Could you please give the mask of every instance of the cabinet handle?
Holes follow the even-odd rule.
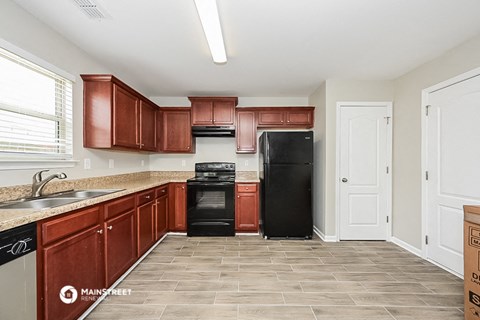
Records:
[[[103,229],[101,229],[96,231],[98,232],[96,233],[103,234]]]
[[[113,226],[108,226],[107,228],[108,230],[112,230],[113,228]]]
[[[148,195],[144,197],[146,198],[144,199],[150,199],[150,196]]]

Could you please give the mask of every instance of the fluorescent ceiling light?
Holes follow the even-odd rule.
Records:
[[[226,63],[227,61],[226,52],[221,29],[216,0],[194,0],[203,28],[211,53],[214,63]]]

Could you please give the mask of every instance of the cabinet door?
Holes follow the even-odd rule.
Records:
[[[258,219],[259,202],[258,189],[256,184],[238,184],[237,187],[235,215],[236,231],[251,231],[258,232]]]
[[[256,126],[255,111],[237,111],[236,141],[236,153],[255,153],[256,149],[257,133]]]
[[[192,109],[192,125],[213,125],[213,102],[210,100],[195,100],[192,103],[191,111]]]
[[[116,146],[132,148],[138,148],[139,142],[138,128],[139,124],[138,109],[139,100],[133,94],[114,84],[113,87],[114,92],[113,99],[113,145]]]
[[[106,287],[110,287],[137,259],[136,250],[135,223],[135,211],[131,210],[105,222],[105,250],[106,272]]]
[[[169,229],[173,231],[186,231],[186,183],[171,183],[169,187],[169,200],[170,204],[169,213]]]
[[[286,124],[296,126],[294,125],[299,125],[303,127],[313,127],[313,110],[303,110],[299,108],[296,110],[290,110],[286,112]]]
[[[213,110],[213,124],[216,125],[234,125],[235,105],[236,104],[232,101],[214,101]]]
[[[280,126],[284,125],[285,119],[284,120],[285,114],[286,113],[282,110],[269,110],[267,111],[259,111],[258,114],[258,126],[260,127],[265,126],[263,127],[274,126]]]
[[[44,247],[41,252],[43,256],[43,314],[45,320],[70,319],[76,319],[94,302],[81,299],[81,288],[96,289],[100,289],[104,288],[103,232],[100,225],[96,225],[49,246]],[[75,298],[75,289],[77,293],[76,301],[70,304],[64,303],[59,298],[61,291],[65,286],[72,286],[74,290],[64,290],[64,296],[67,298]]]
[[[157,108],[148,103],[144,101],[140,101],[140,149],[145,150],[152,151],[156,151],[156,110]]]
[[[154,244],[155,240],[155,212],[154,201],[150,201],[138,207],[137,208],[137,246],[138,258],[142,255]]]
[[[178,110],[174,111],[166,110],[162,112],[162,146],[161,151],[168,152],[189,153],[194,151],[192,140],[190,117],[190,110]]]
[[[156,201],[156,235],[155,239],[157,240],[164,236],[168,231],[168,195],[166,194],[163,196],[159,197]]]

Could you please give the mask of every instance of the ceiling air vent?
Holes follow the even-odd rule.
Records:
[[[104,14],[104,10],[100,8],[100,6],[92,0],[72,0],[81,10],[86,16],[92,19],[102,19],[106,18],[106,15]]]

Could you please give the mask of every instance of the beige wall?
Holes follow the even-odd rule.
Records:
[[[314,226],[323,234],[325,234],[325,179],[326,157],[325,147],[326,135],[326,83],[324,82],[309,98],[309,105],[315,105],[314,144],[314,172],[313,195]]]
[[[409,72],[395,81],[394,117],[393,148],[393,236],[419,249],[422,245],[421,232],[421,186],[423,175],[421,171],[421,119],[422,115],[421,108],[421,98],[422,90],[480,66],[480,35],[441,56]]]

